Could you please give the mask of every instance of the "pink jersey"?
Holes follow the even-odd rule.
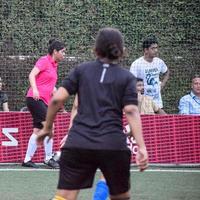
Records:
[[[40,72],[39,73],[36,77],[36,85],[39,92],[40,99],[44,101],[44,103],[48,105],[50,100],[52,96],[52,93],[56,84],[57,80],[57,67],[58,65],[56,61],[54,61],[50,55],[47,55],[42,57],[36,62],[35,67],[37,67],[38,68]],[[33,97],[33,91],[31,87],[30,87],[27,93],[27,97]]]

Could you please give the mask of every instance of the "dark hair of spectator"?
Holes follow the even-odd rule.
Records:
[[[137,82],[143,82],[143,79],[139,78],[137,78]]]
[[[50,39],[49,42],[48,52],[51,56],[52,55],[54,50],[60,51],[61,50],[65,48],[65,47],[64,43],[59,41],[55,39]]]
[[[192,77],[192,80],[196,78],[200,78],[200,75],[196,74]]]
[[[97,35],[95,45],[95,49],[97,56],[99,56],[103,58],[107,58],[111,60],[115,60],[118,59],[123,56],[123,52],[124,44],[123,37],[121,33],[118,29],[112,28],[102,28],[104,29],[100,29]]]
[[[158,44],[158,42],[155,36],[150,36],[152,37],[147,37],[143,42],[143,46],[142,44],[143,50],[146,48],[148,49],[152,44]]]

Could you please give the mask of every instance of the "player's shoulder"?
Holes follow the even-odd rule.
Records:
[[[144,57],[142,56],[138,58],[133,61],[132,64],[142,62],[144,61]]]
[[[91,67],[95,65],[97,65],[97,61],[93,60],[94,61],[86,61],[79,64],[78,65],[77,67],[80,68],[87,68]]]
[[[40,57],[39,57],[37,61],[37,62],[40,61],[47,61],[48,59],[48,55],[44,55]]]
[[[180,101],[189,101],[191,99],[191,95],[189,94],[187,94],[185,95],[180,98]]]
[[[118,73],[124,74],[128,76],[133,76],[133,75],[129,70],[122,66],[118,65],[115,66],[116,71],[118,71]]]
[[[134,81],[136,84],[136,76],[135,78],[134,74],[131,73],[128,69],[120,67],[119,66],[117,72],[118,76],[116,77],[120,77],[120,79],[126,82],[129,82]]]
[[[94,67],[95,64],[96,66],[96,62],[94,61],[88,61],[80,63],[76,66],[75,65],[75,70],[81,73],[85,71],[90,71],[92,67]]]
[[[46,55],[44,56],[42,56],[36,61],[35,66],[39,67],[40,69],[41,67],[42,65],[43,67],[47,65],[46,64],[50,61],[48,61],[48,56]]]
[[[131,67],[131,68],[135,68],[141,66],[141,63],[145,62],[144,61],[144,57],[142,56],[138,58],[132,62]]]

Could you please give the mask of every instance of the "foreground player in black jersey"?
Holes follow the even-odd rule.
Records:
[[[93,181],[97,168],[99,168],[105,177],[110,193],[110,199],[115,200],[126,200],[130,199],[130,162],[131,154],[126,144],[126,137],[123,132],[122,121],[123,110],[138,145],[138,152],[136,156],[136,161],[141,171],[145,170],[148,165],[148,156],[143,138],[141,120],[137,105],[136,78],[128,71],[122,68],[116,63],[123,55],[123,39],[122,35],[117,29],[111,28],[102,28],[99,32],[96,38],[95,49],[97,60],[81,64],[75,68],[63,82],[53,98],[49,106],[46,119],[46,123],[37,140],[40,145],[46,136],[53,137],[52,127],[55,116],[61,106],[70,95],[78,94],[78,111],[75,117],[67,139],[62,149],[60,161],[60,172],[57,192],[53,200],[76,200],[80,189],[88,188],[92,187]]]

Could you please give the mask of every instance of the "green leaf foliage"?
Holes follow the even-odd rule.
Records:
[[[58,38],[62,40],[66,43],[68,57],[73,57],[73,59],[66,58],[59,68],[59,76],[58,87],[62,80],[74,66],[83,61],[94,58],[92,51],[96,34],[99,28],[109,26],[118,28],[123,33],[128,54],[122,64],[128,69],[133,61],[143,54],[141,46],[142,40],[147,36],[153,34],[158,38],[160,47],[160,57],[166,62],[171,72],[171,78],[162,92],[165,110],[169,113],[177,113],[177,107],[180,97],[186,94],[190,89],[191,77],[195,74],[200,73],[200,33],[199,29],[200,19],[200,5],[198,0],[171,0],[167,1],[159,0],[91,0],[39,0],[35,1],[29,0],[2,0],[0,4],[0,54],[1,58],[0,67],[0,75],[3,79],[5,83],[5,89],[8,93],[9,97],[9,102],[11,110],[18,110],[24,106],[24,99],[28,85],[28,75],[38,57],[47,53],[47,45],[50,38]],[[73,98],[66,106],[68,111],[71,109]],[[20,60],[19,55],[27,56]]]

